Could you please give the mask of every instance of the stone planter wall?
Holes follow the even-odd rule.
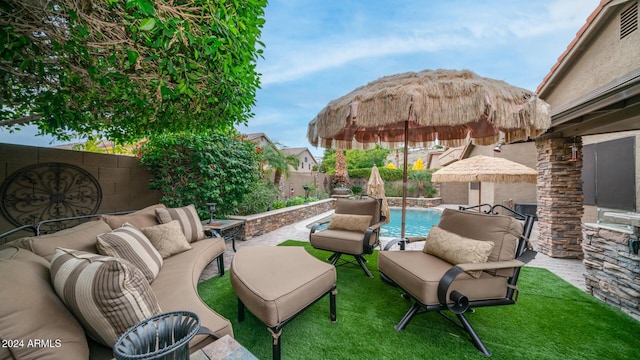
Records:
[[[628,245],[629,234],[619,231],[608,230],[584,224],[583,229],[583,238],[582,247],[584,252],[585,278],[586,290],[595,297],[621,310],[640,321],[640,256],[630,253]]]
[[[437,197],[435,198],[407,198],[406,203],[407,207],[414,207],[425,208],[438,206],[442,204],[442,198]],[[402,197],[388,197],[387,200],[389,207],[402,207]]]
[[[281,227],[301,221],[334,209],[335,205],[335,199],[327,199],[307,204],[283,208],[249,216],[229,216],[230,219],[245,220],[244,236],[240,235],[240,238],[247,240],[275,230]]]

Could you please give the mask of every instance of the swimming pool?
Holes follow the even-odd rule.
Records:
[[[433,225],[435,225],[439,223],[441,216],[441,209],[429,208],[424,209],[408,208],[406,211],[406,219],[405,236],[426,236]],[[386,224],[381,227],[381,236],[385,237],[398,238],[401,236],[401,208],[391,208],[390,223]],[[327,224],[320,227],[318,230],[323,230],[329,225]],[[306,226],[310,228],[311,224]]]
[[[420,209],[408,208],[406,211],[406,217],[405,236],[426,236],[432,226],[439,223],[441,216],[441,210],[432,208]],[[401,237],[401,208],[391,208],[390,223],[381,227],[382,231],[380,235],[384,237]]]

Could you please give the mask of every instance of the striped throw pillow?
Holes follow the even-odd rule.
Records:
[[[191,242],[203,239],[205,235],[203,227],[194,205],[190,205],[180,208],[160,208],[156,209],[156,215],[159,222],[163,224],[166,224],[173,220],[178,220],[181,226],[187,240]]]
[[[150,317],[161,313],[156,297],[148,282],[140,270],[126,260],[69,249],[57,248],[51,263],[50,274],[53,285],[57,294],[82,325],[89,336],[98,342],[112,348],[121,335],[139,322]]]
[[[130,224],[126,223],[122,227],[107,233],[98,235],[96,246],[100,254],[125,259],[140,269],[150,284],[156,278],[163,264],[163,258],[142,231]]]

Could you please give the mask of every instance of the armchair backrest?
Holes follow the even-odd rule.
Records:
[[[520,239],[523,233],[523,227],[522,223],[512,217],[503,215],[492,215],[467,211],[449,209],[445,209],[442,214],[441,220],[438,226],[447,231],[452,232],[461,236],[477,240],[486,241],[490,241],[495,244],[487,262],[512,260],[516,258]],[[496,275],[507,276],[513,275],[513,270],[509,269],[501,269],[496,272]]]
[[[377,224],[380,220],[381,209],[380,211],[380,201],[374,198],[356,199],[338,198],[336,202],[335,213],[338,214],[367,215],[373,216],[370,225]]]

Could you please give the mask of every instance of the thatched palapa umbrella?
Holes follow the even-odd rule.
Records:
[[[502,183],[536,183],[537,179],[537,171],[524,165],[502,158],[479,155],[461,160],[455,162],[433,173],[432,178],[432,182],[478,182],[479,186],[478,204],[481,205],[481,182]]]
[[[469,70],[425,70],[420,72],[412,72],[383,77],[330,102],[308,125],[307,137],[312,145],[327,148],[356,148],[367,149],[379,144],[394,148],[404,146],[404,167],[402,213],[402,237],[404,237],[406,200],[408,146],[426,146],[436,141],[443,146],[460,146],[471,139],[477,145],[491,145],[497,142],[502,132],[507,143],[536,137],[550,126],[549,106],[531,91],[510,85],[502,81],[478,76]]]

